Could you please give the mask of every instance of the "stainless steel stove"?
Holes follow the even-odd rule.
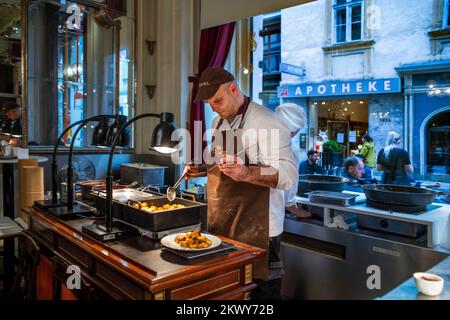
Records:
[[[448,254],[426,248],[426,240],[419,238],[411,238],[370,230],[358,229],[355,225],[348,231],[325,227],[317,220],[302,220],[288,215],[285,221],[285,230],[282,237],[282,247],[281,254],[285,272],[282,285],[282,295],[288,299],[374,299],[388,292],[410,277],[414,272],[426,270],[446,258]],[[370,270],[379,270],[380,280],[380,287],[372,289],[367,284],[371,275]]]

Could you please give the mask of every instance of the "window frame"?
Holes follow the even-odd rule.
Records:
[[[450,28],[450,24],[448,20],[449,20],[450,10],[450,0],[444,0],[444,5],[443,9],[444,9],[443,15],[442,28],[444,29],[448,29]]]
[[[348,0],[343,4],[337,4],[337,0],[333,0],[332,5],[332,25],[331,23],[332,31],[332,44],[343,44],[364,41],[364,29],[365,23],[364,4],[365,6],[364,0]],[[360,22],[361,26],[361,30],[360,39],[352,40],[352,27],[353,23],[352,18],[352,13],[353,7],[357,6],[361,6],[361,20]],[[345,37],[345,41],[337,41],[337,10],[345,7],[346,13],[346,20],[345,27],[346,25]]]
[[[263,54],[263,62],[268,58],[269,63],[268,68],[268,72],[263,73],[263,76],[269,76],[275,74],[280,74],[279,68],[279,64],[277,67],[278,71],[271,72],[271,65],[270,61],[272,56],[279,56],[281,61],[281,13],[268,17],[267,20],[275,20],[277,21],[272,21],[264,28],[258,33],[264,40],[266,36],[268,41],[266,45],[263,40],[264,45]],[[272,35],[279,35],[279,39],[280,47],[275,49],[277,47],[272,46]],[[267,44],[268,49],[266,50],[264,49]]]

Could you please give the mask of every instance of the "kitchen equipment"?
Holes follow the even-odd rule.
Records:
[[[391,211],[403,213],[413,214],[415,215],[423,213],[427,210],[427,205],[412,205],[396,204],[381,202],[374,201],[370,200],[366,200],[366,205],[369,207],[373,208],[387,211]]]
[[[128,200],[134,201],[138,202],[143,201],[157,197],[163,197],[163,196],[159,194],[140,191],[135,189],[127,188],[122,188],[124,189],[119,189],[113,190],[113,199],[114,201],[118,201],[124,203],[128,203]],[[99,193],[93,192],[102,198],[106,198],[106,190],[99,190]]]
[[[413,238],[417,238],[423,236],[427,231],[426,225],[396,220],[386,219],[387,218],[365,215],[359,215],[357,219],[358,219],[358,228],[367,229],[385,232],[392,234],[396,234]]]
[[[82,199],[88,200],[92,200],[95,198],[94,197],[91,193],[91,191],[98,187],[105,187],[105,185],[106,185],[104,180],[87,180],[79,183],[81,192]]]
[[[342,177],[337,176],[315,175],[299,175],[299,178],[297,194],[300,196],[305,196],[309,192],[321,190],[322,191],[328,191],[339,192],[343,191],[345,186],[349,179]]]
[[[329,204],[348,207],[355,204],[355,200],[357,197],[357,195],[338,192],[324,191],[313,191],[307,193],[309,199],[311,203],[316,203]]]
[[[122,207],[115,205],[117,203],[123,203],[125,206],[129,200],[136,201],[143,201],[159,197],[165,197],[161,194],[144,192],[133,189],[125,188],[123,189],[113,189],[113,216],[119,218],[122,216]],[[94,205],[97,209],[97,215],[104,215],[106,208],[106,189],[102,189],[91,192],[94,198]]]
[[[94,200],[94,197],[93,192],[97,191],[101,191],[105,192],[106,188],[106,185],[104,180],[86,180],[88,181],[83,181],[79,183],[80,186],[82,199],[87,200]],[[131,188],[137,184],[137,182],[135,182],[128,185],[119,185],[117,184],[113,185],[113,190],[116,190],[127,189]]]
[[[395,205],[424,207],[427,205],[432,203],[435,196],[439,194],[438,192],[428,189],[414,187],[394,185],[364,185],[360,187],[363,189],[369,204],[379,203],[384,204]]]
[[[194,187],[189,188],[182,191],[180,195],[183,198],[190,198],[194,201],[199,201],[204,202],[207,200],[206,197],[206,191],[205,193],[206,186],[198,184],[194,184]]]
[[[137,181],[139,185],[143,186],[152,185],[164,185],[164,176],[166,167],[157,165],[142,163],[129,163],[125,164],[120,164],[120,171],[121,183],[125,184]]]
[[[285,272],[282,283],[282,295],[291,299],[316,300],[323,299],[330,300],[361,299],[365,300],[378,298],[404,282],[417,270],[428,270],[434,265],[447,258],[449,254],[440,252],[421,246],[424,242],[381,232],[373,232],[369,230],[353,229],[346,231],[325,227],[307,219],[304,220],[286,216],[281,245],[281,255]],[[381,288],[376,290],[367,285],[367,281],[374,271],[369,271],[369,266],[377,266],[381,272]]]
[[[192,225],[201,224],[206,228],[206,219],[207,205],[205,204],[184,199],[176,198],[174,201],[170,202],[171,205],[178,204],[185,206],[181,208],[163,211],[155,213],[152,213],[132,206],[133,203],[140,203],[135,201],[130,201],[126,204],[119,202],[115,202],[113,206],[117,206],[119,210],[115,211],[120,213],[119,219],[129,224],[134,225],[140,228],[155,232],[174,229]],[[150,206],[155,206],[160,207],[169,202],[165,197],[150,197],[144,201]]]
[[[172,186],[170,186],[168,187],[166,192],[167,196],[167,199],[172,202],[173,201],[175,200],[176,196],[176,190],[179,186],[187,174],[187,170],[185,170],[185,171],[178,181]]]
[[[166,194],[167,192],[168,186],[166,185],[148,185],[148,186],[137,188],[137,190],[145,192],[157,193],[162,194]]]

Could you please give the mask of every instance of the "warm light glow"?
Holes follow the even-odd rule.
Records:
[[[155,150],[160,153],[164,154],[168,154],[173,153],[177,151],[178,150],[174,148],[164,147],[154,147]]]

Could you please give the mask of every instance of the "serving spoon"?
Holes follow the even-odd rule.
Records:
[[[171,202],[175,200],[176,196],[176,191],[179,186],[187,174],[187,169],[180,178],[173,186],[169,186],[166,193],[167,197],[167,199]]]

